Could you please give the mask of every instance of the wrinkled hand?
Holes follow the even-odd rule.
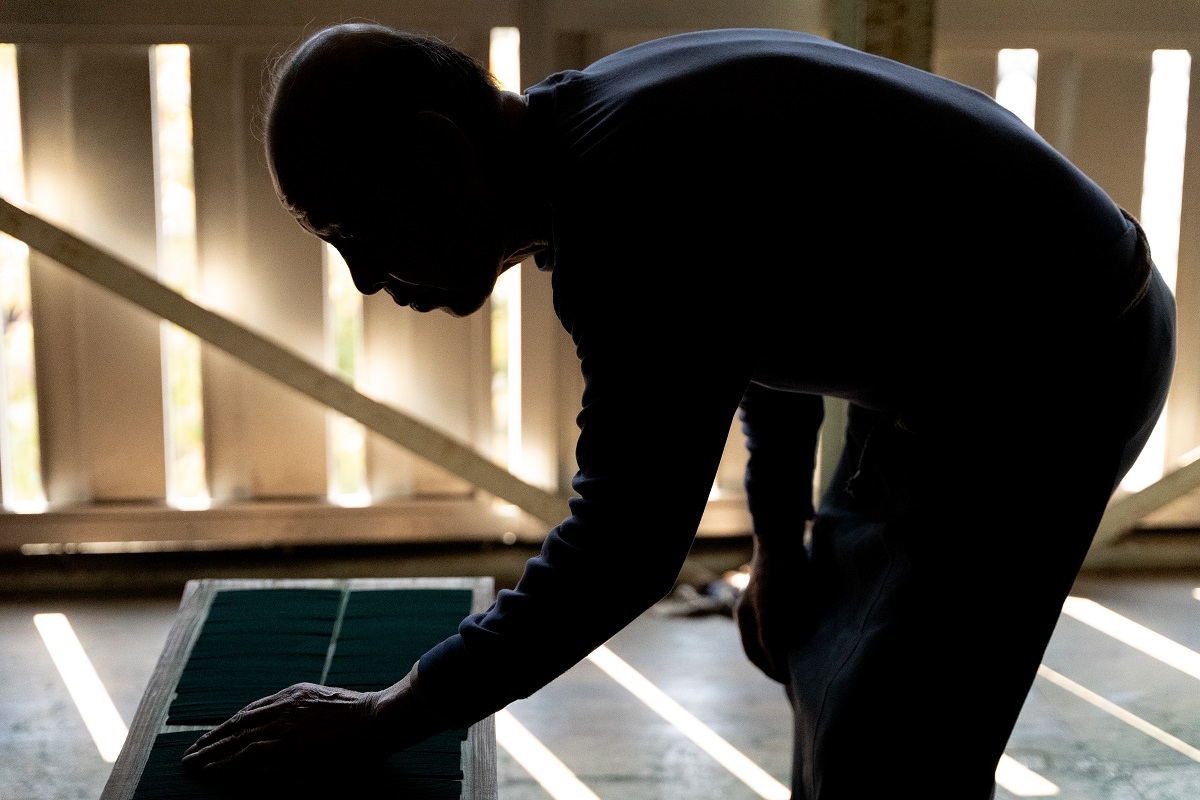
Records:
[[[337,764],[339,769],[365,767],[380,763],[391,754],[376,722],[376,707],[379,693],[352,691],[309,683],[300,683],[249,704],[219,726],[200,737],[185,753],[182,764],[187,771],[208,776],[259,774],[275,771],[297,777],[304,771],[320,764]]]
[[[777,542],[765,547],[756,540],[750,570],[749,581],[739,599],[734,611],[744,651],[751,662],[770,678],[782,684],[789,684],[788,650],[810,630],[812,619],[809,579],[807,573],[807,556],[800,542]]]

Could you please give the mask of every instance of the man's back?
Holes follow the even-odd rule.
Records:
[[[811,35],[791,31],[740,29],[679,34],[625,49],[577,72],[563,72],[530,89],[531,113],[549,131],[556,238],[548,264],[605,276],[596,282],[625,285],[610,301],[628,307],[628,287],[652,294],[663,328],[688,329],[691,308],[720,307],[704,322],[734,326],[752,318],[765,327],[758,377],[792,388],[847,395],[866,402],[897,401],[895,382],[917,383],[960,370],[972,351],[995,339],[997,327],[1019,319],[1035,337],[1041,318],[1052,324],[1087,291],[1096,270],[1128,262],[1131,252],[1113,248],[1132,229],[1110,197],[1015,116],[976,89]],[[601,285],[593,285],[586,295],[602,298]]]
[[[1007,220],[1024,216],[1042,234],[1112,241],[1127,230],[1111,200],[1018,118],[973,88],[805,33],[765,29],[733,29],[680,34],[637,45],[599,60],[584,70],[553,75],[558,144],[595,179],[607,174],[628,178],[637,167],[647,185],[670,178],[685,186],[708,187],[707,203],[726,212],[747,202],[801,212],[828,233],[850,232],[864,245],[863,227],[908,228],[916,217],[943,228],[970,226],[973,234],[1010,230]],[[718,191],[766,194],[722,198]],[[1052,225],[1036,224],[1048,213],[1055,217]]]

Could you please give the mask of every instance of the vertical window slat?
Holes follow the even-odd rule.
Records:
[[[18,512],[37,512],[45,510],[47,504],[42,482],[29,267],[29,249],[24,243],[5,234],[0,234],[0,312],[3,326],[0,335],[0,477],[0,489],[5,509]],[[15,44],[0,44],[0,194],[16,204],[26,201]]]
[[[1178,265],[1191,58],[1187,50],[1159,50],[1152,54],[1142,199],[1139,217],[1151,245],[1154,261],[1168,286],[1174,291]],[[1167,465],[1167,409],[1164,409],[1141,455],[1121,484],[1123,491],[1135,492],[1164,477]]]
[[[152,97],[157,211],[158,274],[162,281],[186,296],[195,298],[199,288],[193,162],[189,47],[179,44],[164,44],[151,47]],[[167,503],[179,508],[207,508],[210,502],[206,472],[201,369],[201,343],[195,335],[164,320],[161,324],[167,489]]]
[[[1019,117],[1030,127],[1034,128],[1039,54],[1036,49],[1003,49],[999,51],[997,59],[997,77],[996,100]]]
[[[493,459],[518,476],[523,476],[521,409],[522,403],[521,370],[521,265],[516,265],[502,274],[496,284],[491,301]],[[514,27],[496,27],[490,31],[489,69],[504,90],[516,92],[521,91],[520,62],[520,31]]]
[[[347,265],[335,248],[326,243],[324,247],[325,323],[325,339],[327,366],[343,380],[352,385],[356,384],[363,347],[363,325],[362,296],[355,287]],[[371,501],[366,472],[366,430],[362,424],[332,409],[326,413],[328,485],[329,502],[347,507],[368,505]]]

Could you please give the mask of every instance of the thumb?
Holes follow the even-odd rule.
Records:
[[[774,681],[784,684],[789,682],[784,663],[777,663],[764,644],[759,616],[753,604],[747,601],[744,594],[735,607],[735,615],[744,652],[752,664]]]

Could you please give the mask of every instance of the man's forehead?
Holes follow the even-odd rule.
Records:
[[[323,237],[336,233],[340,226],[329,217],[320,215],[296,206],[290,206],[289,210],[294,218],[302,228],[315,235]]]

